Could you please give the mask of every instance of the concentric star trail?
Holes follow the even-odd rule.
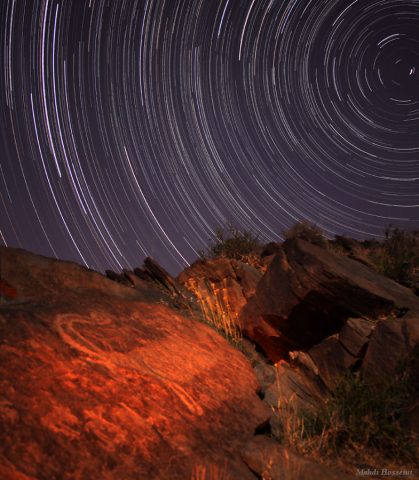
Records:
[[[419,228],[419,0],[303,0],[145,0],[3,0],[0,5],[1,30],[0,127],[0,242],[65,259],[71,259],[99,270],[138,266],[146,254],[154,257],[173,273],[186,266],[207,243],[215,226],[229,222],[258,234],[263,241],[278,240],[282,230],[298,220],[314,221],[330,235],[342,233],[360,238],[381,236],[385,226],[391,223],[407,228]]]

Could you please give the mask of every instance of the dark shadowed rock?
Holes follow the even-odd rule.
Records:
[[[243,459],[252,471],[265,480],[312,480],[316,479],[333,480],[344,480],[352,478],[342,472],[335,471],[327,466],[319,464],[302,456],[291,450],[282,446],[270,438],[263,436],[258,436],[251,441],[242,452]]]
[[[333,389],[333,388],[340,377],[346,373],[355,363],[355,357],[346,351],[338,339],[337,334],[324,340],[319,344],[310,349],[308,353],[310,357],[313,361],[317,368],[320,378],[329,389]]]
[[[256,288],[259,282],[263,275],[261,271],[252,266],[246,264],[238,261],[233,263],[233,267],[235,271],[236,276],[236,280],[242,288],[243,295],[247,301],[255,294]]]
[[[395,371],[402,369],[411,368],[411,376],[413,380],[419,378],[418,362],[417,361],[419,342],[419,315],[411,313],[404,318],[399,319],[395,318],[383,320],[378,323],[371,337],[362,366],[362,369],[369,382],[376,385],[380,385],[391,379]]]
[[[274,409],[291,406],[294,411],[309,411],[317,408],[322,401],[327,390],[324,384],[316,372],[299,366],[294,366],[282,361],[276,365],[276,380],[266,390],[264,400]]]
[[[346,322],[339,334],[339,341],[348,352],[355,357],[361,357],[364,349],[367,344],[372,333],[375,327],[375,322],[366,320],[361,318],[349,318]]]
[[[0,315],[0,477],[16,479],[190,479],[196,468],[220,467],[231,478],[250,479],[254,477],[240,459],[240,452],[257,428],[267,420],[269,411],[256,394],[259,385],[245,357],[211,329],[155,301],[152,289],[129,288],[75,264],[48,259],[19,250],[0,247],[1,277],[17,294],[1,298]]]
[[[129,286],[134,286],[134,284],[130,279],[124,272],[120,274],[117,273],[111,270],[106,270],[105,273],[108,278],[113,281],[115,281],[124,285]]]
[[[141,278],[134,273],[136,272],[125,269],[123,271],[124,276],[128,279],[130,283],[134,288],[143,289],[146,287],[146,280]]]
[[[239,320],[247,336],[255,341],[274,362],[283,357],[289,350],[308,349],[340,331],[349,317],[377,318],[390,315],[400,316],[411,310],[419,311],[419,300],[406,288],[389,279],[378,274],[361,264],[317,246],[300,240],[290,240],[283,244],[281,253],[276,256],[258,285],[255,294],[242,311]]]
[[[360,370],[367,382],[373,385],[384,385],[403,368],[407,369],[413,386],[415,378],[419,378],[418,363],[414,359],[419,343],[419,300],[410,290],[389,279],[378,274],[360,263],[300,240],[292,240],[284,243],[282,250],[274,259],[257,287],[255,294],[243,309],[239,319],[247,336],[257,343],[274,363],[282,359],[288,360],[290,364],[281,361],[277,366],[278,380],[266,388],[265,399],[272,407],[293,396],[296,410],[304,410],[318,406],[328,391],[332,390],[341,377],[350,370]],[[414,414],[412,410],[410,425],[415,425]],[[271,421],[274,430],[275,414]]]
[[[184,296],[184,291],[180,284],[162,267],[154,260],[148,256],[144,261],[142,269],[135,269],[134,271],[140,278],[145,279],[149,279],[159,284],[169,292],[173,296]]]
[[[161,302],[176,308],[189,311],[194,310],[193,299],[191,294],[174,278],[154,260],[147,256],[142,267],[143,268],[136,268],[132,271],[124,269],[121,275],[129,282],[132,287],[142,290],[146,288],[160,291]]]

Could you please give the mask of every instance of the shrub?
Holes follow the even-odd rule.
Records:
[[[214,258],[225,257],[240,260],[244,260],[253,255],[257,255],[261,252],[262,245],[258,237],[250,231],[240,231],[231,224],[229,224],[225,227],[218,227],[216,228],[210,244],[206,250],[199,252],[199,254],[202,259],[209,258]]]
[[[325,237],[324,233],[321,228],[309,222],[306,221],[302,221],[295,224],[289,229],[284,231],[283,235],[285,239],[301,239],[316,245],[323,247],[327,247],[327,241]]]
[[[405,424],[405,412],[415,396],[405,369],[404,372],[395,377],[384,386],[379,388],[370,386],[359,373],[349,372],[340,379],[319,410],[310,412],[298,412],[288,401],[279,413],[281,428],[278,436],[280,441],[289,445],[304,453],[337,456],[344,448],[352,448],[365,455],[374,451],[390,459],[413,462],[416,460],[415,442]]]
[[[372,250],[370,255],[371,259],[377,270],[384,275],[397,281],[409,287],[413,286],[415,275],[419,267],[419,238],[416,233],[406,231],[390,225],[385,232],[385,238],[381,246]]]
[[[389,457],[398,459],[412,460],[415,454],[408,430],[403,423],[403,410],[409,402],[410,396],[409,386],[406,378],[397,378],[381,388],[373,388],[364,381],[361,376],[348,373],[337,385],[322,410],[312,418],[311,428],[322,436],[322,447],[337,452],[344,446],[361,445],[377,450]]]

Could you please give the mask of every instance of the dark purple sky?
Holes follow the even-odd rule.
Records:
[[[0,4],[1,59],[0,92],[0,243],[79,262],[99,270],[140,265],[145,255],[151,255],[173,273],[187,265],[206,244],[214,227],[230,220],[238,227],[249,229],[266,241],[279,239],[281,231],[299,219],[315,222],[330,235],[343,233],[360,238],[380,236],[389,222],[408,228],[419,228],[419,1],[224,0],[108,0],[3,0]]]

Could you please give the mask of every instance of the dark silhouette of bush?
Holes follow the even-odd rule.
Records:
[[[385,230],[385,238],[381,246],[372,250],[371,254],[371,258],[377,270],[384,275],[397,281],[408,287],[413,287],[415,283],[415,278],[419,269],[419,237],[417,233],[413,232],[409,232],[391,225]]]
[[[321,228],[309,222],[305,221],[300,221],[302,222],[298,222],[288,229],[283,232],[284,239],[301,239],[313,244],[323,247],[326,247],[328,243]]]
[[[240,260],[245,260],[252,256],[256,256],[260,254],[262,247],[262,245],[257,235],[255,235],[250,231],[242,231],[230,224],[225,227],[217,227],[207,249],[199,252],[200,259],[223,257]]]

